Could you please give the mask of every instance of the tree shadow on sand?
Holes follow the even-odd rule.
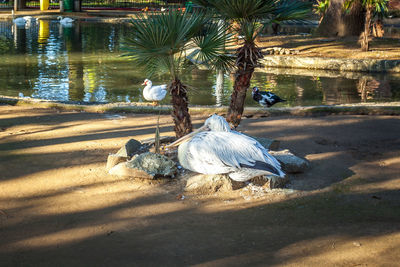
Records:
[[[331,192],[293,198],[273,203],[256,202],[251,204],[242,204],[242,208],[231,209],[227,203],[211,197],[207,200],[188,197],[185,201],[176,200],[175,192],[164,191],[154,194],[127,190],[108,194],[117,194],[130,195],[131,198],[116,204],[73,212],[50,215],[37,214],[25,221],[16,224],[3,223],[0,245],[3,264],[10,265],[51,266],[100,266],[182,266],[204,264],[237,266],[250,265],[266,265],[310,261],[310,257],[323,258],[331,253],[339,253],[342,257],[325,259],[327,265],[371,262],[366,255],[358,257],[348,256],[346,252],[356,250],[360,246],[370,246],[365,240],[376,240],[395,235],[400,229],[399,190],[378,191],[371,193],[345,193]],[[387,247],[375,252],[391,256],[396,255],[389,250],[400,244],[391,238]],[[11,216],[21,215],[34,207],[20,208],[10,212]],[[42,196],[41,205],[46,205],[46,196]],[[216,203],[219,208],[214,210],[209,207]],[[24,199],[18,199],[22,204]]]

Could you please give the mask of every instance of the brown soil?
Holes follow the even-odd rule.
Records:
[[[358,38],[322,38],[309,36],[293,35],[283,35],[281,36],[269,36],[261,37],[258,43],[260,47],[268,48],[269,47],[280,47],[299,50],[300,53],[296,56],[324,57],[362,59],[375,59],[400,60],[400,38],[372,38],[370,45],[370,51],[366,52],[362,52],[358,43]]]
[[[312,117],[281,117],[244,119],[239,129],[254,136],[280,139],[282,148],[287,148],[311,161],[312,168],[304,174],[291,175],[288,188],[259,192],[245,188],[228,193],[217,193],[210,195],[187,195],[175,180],[168,183],[152,183],[110,176],[104,169],[108,153],[115,152],[130,138],[143,139],[153,136],[156,116],[132,114],[115,117],[105,114],[69,112],[2,105],[0,110],[0,257],[2,266],[274,266],[396,266],[400,259],[400,118],[392,116],[365,116],[347,115]],[[164,114],[160,119],[162,135],[172,135],[172,118]],[[195,128],[205,120],[201,117],[194,117]]]

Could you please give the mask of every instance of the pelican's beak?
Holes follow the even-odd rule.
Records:
[[[174,142],[164,147],[168,148],[178,146],[183,143],[189,140],[194,136],[199,133],[203,131],[207,131],[210,129],[205,125],[203,125],[203,126],[196,130],[180,138]]]

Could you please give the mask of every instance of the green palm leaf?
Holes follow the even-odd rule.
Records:
[[[187,57],[190,61],[199,64],[203,64],[212,69],[221,69],[225,71],[228,71],[232,69],[234,65],[234,55],[229,54],[228,50],[233,48],[233,43],[232,34],[228,34],[230,28],[231,27],[221,21],[212,20],[202,26],[202,31],[192,39],[192,41],[188,47],[190,53]]]
[[[267,26],[272,22],[279,22],[285,20],[297,20],[305,18],[311,12],[312,4],[307,2],[288,0],[193,0],[198,4],[206,8],[211,8],[215,11],[216,15],[228,21],[233,21],[239,24],[240,34],[243,35],[246,42],[254,42],[256,37],[262,30],[259,23],[261,23]]]
[[[307,17],[310,13],[311,7],[312,9],[312,4],[307,2],[296,1],[286,0],[282,0],[277,3],[277,4],[273,13],[272,17],[274,21],[294,20],[303,19]]]
[[[192,14],[175,10],[168,12],[150,16],[146,18],[139,14],[139,19],[131,21],[132,29],[132,34],[127,40],[125,47],[126,53],[123,55],[130,57],[133,62],[144,69],[150,75],[157,73],[169,73],[174,78],[178,76],[189,66],[185,59],[187,49],[192,51],[191,58],[192,63],[199,64],[206,64],[212,68],[218,66],[227,69],[233,61],[226,54],[226,41],[230,36],[226,34],[226,27],[221,28],[204,13],[200,12]]]

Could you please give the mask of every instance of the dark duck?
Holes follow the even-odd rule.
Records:
[[[261,105],[266,107],[270,107],[275,104],[279,102],[282,102],[287,101],[283,99],[271,92],[264,91],[260,91],[258,87],[253,87],[252,94],[252,98]]]

